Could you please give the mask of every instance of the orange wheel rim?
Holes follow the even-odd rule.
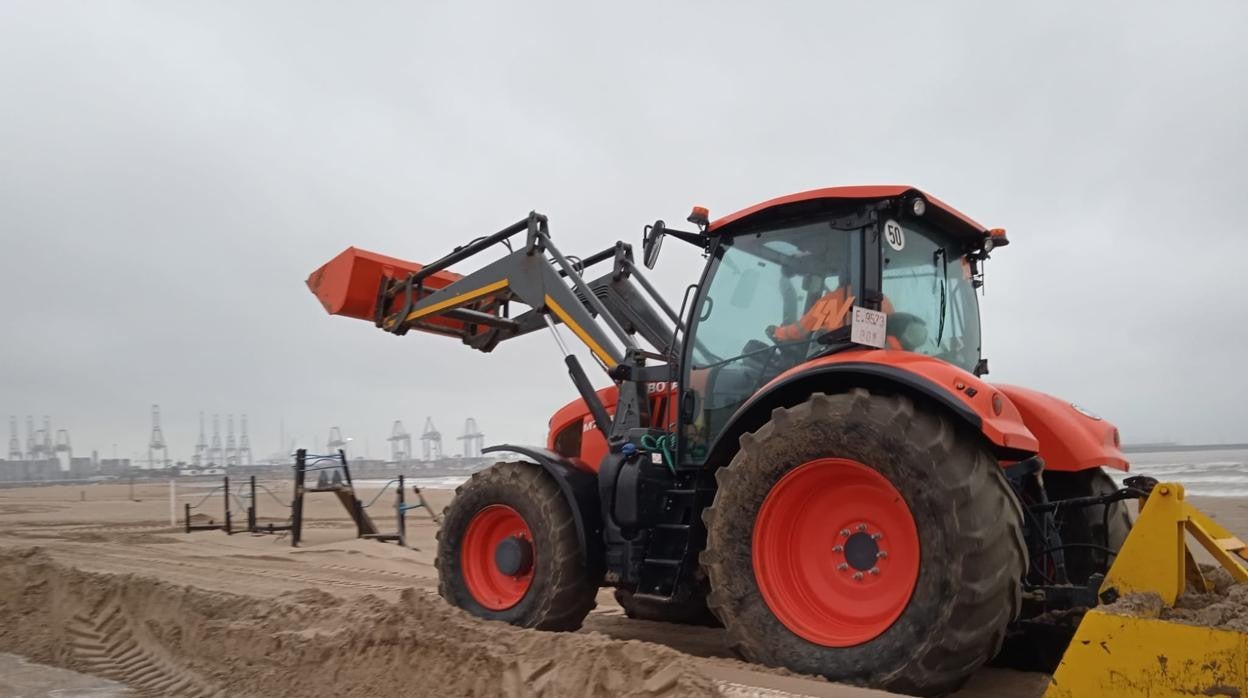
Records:
[[[480,509],[468,524],[461,547],[461,568],[468,591],[479,604],[488,610],[499,611],[513,607],[523,599],[532,583],[534,562],[532,533],[521,515],[508,505],[495,504]],[[507,556],[515,550],[528,551],[527,559]]]
[[[886,477],[862,463],[838,457],[808,461],[785,474],[766,496],[754,526],[752,564],[759,589],[770,610],[790,631],[810,642],[829,647],[846,647],[864,643],[882,634],[896,621],[908,604],[918,578],[921,551],[916,526],[906,501]]]

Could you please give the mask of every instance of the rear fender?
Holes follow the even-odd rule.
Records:
[[[899,393],[938,404],[958,421],[982,435],[1000,459],[1013,461],[1036,455],[1040,443],[1024,422],[1022,415],[1006,395],[967,371],[935,358],[915,353],[884,350],[845,351],[814,359],[783,373],[766,385],[737,410],[711,450],[712,461],[721,464],[730,458],[740,435],[758,428],[768,420],[773,409],[798,404],[815,392],[840,392],[859,387],[881,392]]]
[[[592,569],[600,569],[603,563],[602,526],[601,508],[599,502],[597,474],[575,461],[546,448],[501,444],[482,449],[482,453],[513,452],[524,456],[535,462],[556,481],[573,515],[578,541],[585,552],[587,565]]]
[[[1007,396],[1020,412],[1026,425],[1039,439],[1039,454],[1043,460],[1047,471],[1075,472],[1100,467],[1107,467],[1125,471],[1130,466],[1120,449],[1118,431],[1114,425],[1072,403],[1041,392],[1010,385],[994,386]]]

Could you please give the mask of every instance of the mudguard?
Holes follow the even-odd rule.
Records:
[[[1044,461],[1046,470],[1071,472],[1101,467],[1108,467],[1126,471],[1129,466],[1119,447],[1119,434],[1114,425],[1072,403],[1038,391],[1010,385],[994,386],[1007,396],[1020,412],[1026,425],[1039,440],[1039,454]]]
[[[812,392],[821,390],[838,391],[854,387],[899,392],[931,400],[947,408],[955,418],[981,433],[1003,460],[1016,460],[1036,455],[1041,443],[1028,427],[1018,409],[1004,393],[970,373],[944,361],[920,354],[891,350],[851,350],[813,359],[784,372],[767,384],[738,409],[712,448],[712,455],[726,443],[735,444],[740,434],[760,427],[775,407],[796,404]]]
[[[499,444],[482,449],[482,453],[513,452],[525,456],[540,465],[558,484],[573,514],[578,541],[586,553],[587,564],[594,569],[601,568],[603,557],[601,508],[599,502],[597,473],[584,468],[576,462],[548,449],[534,446],[520,446],[509,444]]]

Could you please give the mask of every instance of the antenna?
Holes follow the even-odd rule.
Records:
[[[55,436],[55,442],[54,451],[57,455],[58,463],[60,460],[59,453],[66,453],[64,462],[61,466],[61,471],[67,471],[71,469],[73,460],[71,444],[68,430],[64,429],[57,429]]]
[[[421,437],[423,456],[425,461],[442,460],[442,438],[440,433],[433,424],[431,417],[427,417]]]
[[[43,459],[51,459],[53,456],[53,450],[52,441],[53,435],[51,426],[50,417],[45,415],[43,422],[43,427],[40,431],[40,442],[39,447],[42,453]]]
[[[391,460],[400,465],[411,458],[412,445],[411,434],[405,430],[401,421],[397,420],[393,423],[392,433],[388,440],[391,445]]]
[[[224,464],[222,447],[220,423],[220,414],[214,414],[213,421],[213,434],[210,447],[208,451],[208,465],[218,466]]]
[[[456,438],[463,442],[463,452],[462,454],[464,458],[479,458],[484,445],[484,436],[480,431],[474,418],[468,417],[465,423],[463,435]]]
[[[227,431],[225,453],[225,465],[228,467],[238,465],[238,457],[237,446],[235,437],[234,416],[232,413],[227,416]]]
[[[154,404],[152,407],[152,429],[151,436],[148,447],[148,456],[149,468],[165,467],[169,467],[170,464],[167,445],[164,438],[160,422],[160,414],[159,405]],[[155,452],[161,452],[161,460],[159,462],[155,460]]]
[[[237,453],[237,464],[242,465],[251,465],[253,461],[253,457],[249,441],[247,421],[247,417],[244,413],[241,417],[239,445]]]
[[[204,414],[202,409],[199,414],[199,435],[192,460],[193,467],[200,468],[205,464],[208,450],[208,445],[206,436]]]
[[[346,448],[348,442],[343,437],[339,426],[331,427],[327,444],[329,453],[335,453],[337,450]]]
[[[8,451],[8,460],[19,461],[23,459],[23,454],[18,434],[18,424],[16,416],[10,416],[10,437]]]
[[[26,431],[27,435],[26,442],[26,456],[28,460],[38,460],[36,456],[36,432],[34,426],[33,416],[28,415],[26,418]]]

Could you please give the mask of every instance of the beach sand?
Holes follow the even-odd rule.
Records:
[[[479,620],[446,605],[437,597],[434,562],[436,524],[418,509],[408,515],[409,547],[356,539],[351,521],[332,494],[308,494],[303,544],[294,550],[287,536],[181,532],[181,504],[197,502],[215,483],[178,483],[178,526],[169,526],[169,484],[135,484],[133,502],[127,484],[0,488],[0,649],[37,662],[95,675],[159,693],[189,695],[225,690],[232,695],[375,695],[387,690],[419,695],[618,695],[857,696],[886,695],[740,662],[732,657],[722,630],[628,620],[606,589],[580,632],[569,634],[540,633]],[[1048,678],[1041,674],[983,668],[958,696],[1039,696]],[[1248,499],[1193,498],[1193,502],[1235,532],[1248,533]],[[264,482],[277,498],[259,495],[260,520],[286,520],[290,482]],[[387,491],[370,510],[381,531],[394,530],[392,495]],[[424,491],[432,507],[439,510],[450,500],[451,491]],[[213,495],[196,511],[220,519],[220,496]]]

